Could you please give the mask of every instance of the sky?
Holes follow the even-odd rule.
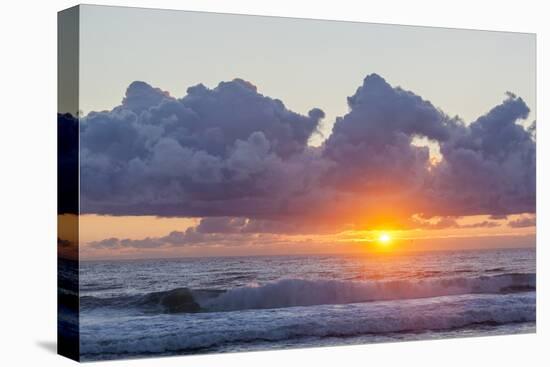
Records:
[[[82,215],[80,219],[81,254],[86,257],[158,257],[277,253],[358,251],[376,242],[381,233],[391,233],[396,247],[411,249],[526,246],[534,244],[535,112],[535,35],[527,34],[357,23],[94,6],[83,6],[80,19],[80,108],[84,114],[81,145]]]
[[[209,87],[238,78],[250,81],[257,86],[263,94],[282,99],[291,110],[304,114],[314,107],[322,108],[326,115],[322,131],[328,135],[335,117],[347,113],[346,97],[352,94],[366,75],[377,72],[392,84],[415,91],[451,116],[458,115],[469,123],[500,102],[505,92],[510,91],[522,97],[534,112],[536,79],[535,56],[536,39],[534,34],[464,30],[286,18],[100,6],[84,6],[81,14],[80,89],[80,108],[85,112],[110,109],[119,104],[128,85],[135,80],[143,81],[183,98],[188,87],[201,83]]]

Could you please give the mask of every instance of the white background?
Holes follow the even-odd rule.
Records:
[[[74,363],[55,354],[56,322],[56,12],[78,3],[63,0],[18,1],[3,1],[0,6],[0,148],[0,280],[0,364],[4,366],[67,365]],[[543,1],[435,0],[320,1],[290,0],[244,0],[116,1],[95,1],[96,4],[122,5],[342,20],[530,32],[538,33],[537,137],[538,159],[538,238],[537,335],[492,337],[269,352],[263,352],[106,362],[100,365],[173,366],[336,366],[352,365],[473,366],[530,366],[549,365],[549,273],[545,267],[549,262],[548,250],[549,224],[548,215],[550,203],[544,189],[549,187],[548,172],[549,138],[545,120],[548,80],[548,73],[543,73],[544,60],[548,61],[549,39],[548,14]]]

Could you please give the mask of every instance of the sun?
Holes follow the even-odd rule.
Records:
[[[383,232],[385,233],[381,233],[378,238],[379,243],[383,245],[387,245],[390,244],[391,240],[392,240],[391,236],[387,233]]]

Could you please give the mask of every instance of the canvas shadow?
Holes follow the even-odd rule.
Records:
[[[38,346],[51,353],[57,354],[57,342],[55,341],[48,340],[46,341],[37,341],[36,343]]]

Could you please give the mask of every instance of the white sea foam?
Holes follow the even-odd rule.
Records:
[[[168,315],[158,315],[150,318],[130,317],[116,319],[84,319],[81,328],[81,351],[85,359],[143,355],[150,353],[170,354],[175,353],[193,353],[197,351],[215,351],[219,346],[238,345],[257,342],[268,343],[273,346],[302,338],[349,337],[361,335],[394,335],[407,332],[421,333],[429,331],[433,333],[479,326],[494,326],[535,321],[535,292],[525,292],[505,295],[470,294],[419,299],[413,299],[339,305],[331,305],[247,311]]]

